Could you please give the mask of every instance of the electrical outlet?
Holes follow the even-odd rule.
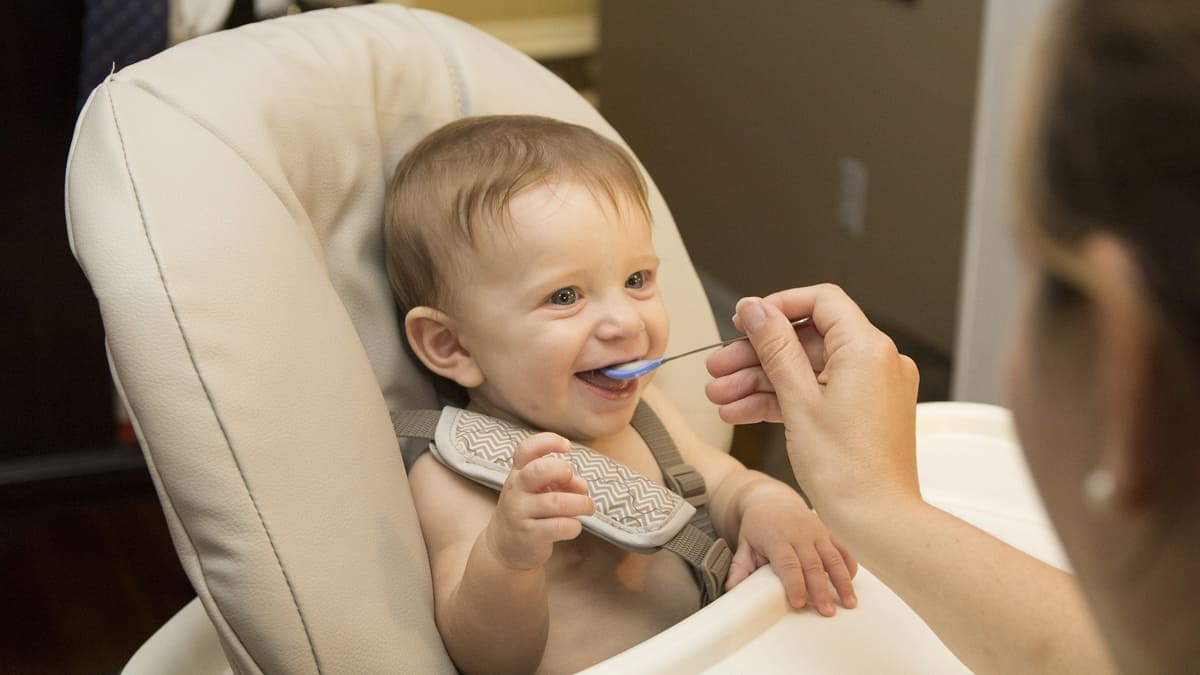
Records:
[[[838,229],[848,236],[857,239],[865,236],[869,174],[867,166],[862,160],[849,156],[843,156],[838,161],[838,190],[836,216]]]

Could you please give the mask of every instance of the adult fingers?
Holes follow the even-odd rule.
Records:
[[[761,393],[751,395],[731,403],[719,406],[718,411],[722,420],[730,424],[751,424],[759,422],[783,422],[783,416],[778,399],[774,394]]]
[[[759,359],[752,345],[745,340],[731,343],[712,353],[708,358],[708,367],[711,375],[718,377],[749,367],[759,365]],[[824,338],[810,322],[799,326],[793,326],[793,330],[805,351],[815,372],[820,372],[824,367],[826,357]],[[739,315],[734,315],[733,320],[735,326],[742,334],[746,332]],[[794,315],[783,312],[794,320]]]
[[[748,367],[725,376],[714,379],[706,384],[705,392],[710,401],[719,405],[730,403],[739,400],[755,393],[773,393],[774,389],[762,369],[756,362],[754,367]]]
[[[865,336],[878,333],[857,304],[838,286],[831,284],[822,284],[813,286],[789,289],[765,296],[762,301],[777,308],[784,316],[794,318],[811,316],[811,322],[795,331],[815,372],[824,372],[827,361],[841,346],[859,341]],[[750,356],[741,349],[734,349],[736,343],[717,352],[710,370],[715,369],[714,376],[721,376],[750,365]],[[734,325],[745,333],[750,326],[740,311],[734,318]]]
[[[842,333],[858,333],[864,330],[875,330],[859,306],[839,287],[833,284],[822,284],[813,286],[790,289],[776,292],[764,297],[764,301],[777,307],[784,315],[792,317],[810,316],[812,320],[811,324],[826,340],[826,350],[830,347],[828,343],[831,335],[837,340]]]
[[[760,362],[758,356],[753,347],[748,341],[744,340],[728,344],[712,352],[706,359],[706,366],[709,374],[715,378],[725,377],[736,373],[744,369],[758,366]]]
[[[735,371],[730,374],[711,380],[705,386],[705,392],[710,401],[719,406],[720,415],[723,420],[731,424],[746,424],[764,421],[776,422],[783,421],[779,412],[779,405],[772,385],[758,362],[751,345],[742,344],[754,359],[754,366]],[[710,362],[710,372],[721,372],[719,368],[714,368]]]
[[[817,384],[806,354],[786,316],[775,305],[756,298],[744,298],[738,303],[737,313],[746,329],[766,375],[774,387],[781,409],[785,412],[797,409],[801,401],[815,391]]]

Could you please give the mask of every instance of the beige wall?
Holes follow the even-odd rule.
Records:
[[[986,3],[980,84],[976,117],[970,198],[967,225],[952,394],[954,399],[1001,404],[1007,402],[1004,367],[1014,323],[1017,317],[1023,273],[1013,235],[1015,208],[1014,161],[1027,111],[1028,88],[1037,81],[1039,36],[1057,0],[1007,0]]]
[[[628,140],[664,192],[697,265],[741,294],[759,294],[780,288],[823,281],[840,282],[875,317],[902,328],[948,354],[953,348],[983,0],[819,0],[729,3],[664,0],[646,3],[611,0],[601,3],[600,105],[604,114]],[[862,160],[870,171],[865,236],[854,240],[836,228],[838,161],[845,155]]]
[[[492,0],[391,0],[412,7],[421,7],[460,18],[470,22],[489,21],[537,17],[591,15],[595,12],[596,0],[506,0],[499,2]]]

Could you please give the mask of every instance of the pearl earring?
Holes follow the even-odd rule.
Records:
[[[1111,470],[1101,467],[1096,467],[1087,474],[1083,482],[1083,494],[1085,502],[1090,506],[1102,511],[1111,505],[1116,493],[1116,480]]]

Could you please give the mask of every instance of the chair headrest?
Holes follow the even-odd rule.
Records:
[[[308,13],[196,38],[113,75],[94,92],[79,120],[68,164],[67,207],[71,245],[99,300],[115,379],[138,432],[182,562],[238,671],[394,670],[397,663],[417,672],[452,671],[434,626],[428,564],[387,410],[434,405],[433,391],[405,355],[384,270],[380,224],[385,189],[395,163],[426,133],[458,117],[475,114],[536,113],[585,124],[615,138],[616,134],[578,94],[528,58],[459,21],[393,4]],[[661,275],[679,345],[705,343],[717,335],[702,292],[665,204],[651,183],[656,245],[665,263]],[[727,443],[730,434],[703,399],[701,364],[660,377],[660,383],[710,440]]]

